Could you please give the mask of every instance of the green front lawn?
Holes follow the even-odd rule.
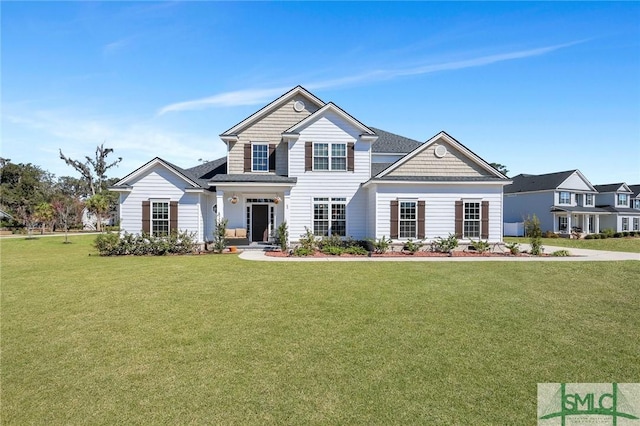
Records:
[[[624,238],[613,238],[588,240],[584,239],[552,238],[543,238],[542,241],[543,246],[553,246],[573,248],[614,251],[640,253],[640,237],[626,237]],[[505,237],[505,242],[529,243],[531,239],[527,238]]]
[[[249,262],[232,255],[103,258],[90,255],[93,237],[72,237],[73,244],[64,246],[62,237],[1,241],[2,424],[386,424],[535,424],[537,382],[635,382],[640,376],[640,279],[640,262],[288,262]]]

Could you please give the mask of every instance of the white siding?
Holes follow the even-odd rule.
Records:
[[[203,232],[200,226],[202,222],[202,214],[200,205],[200,194],[194,193],[185,193],[183,189],[190,186],[187,182],[163,166],[157,165],[140,178],[126,183],[133,186],[131,193],[121,193],[120,217],[121,231],[137,234],[142,232],[142,202],[151,199],[166,199],[172,201],[178,201],[178,230],[183,231],[195,232],[197,241],[203,242]]]
[[[428,241],[440,237],[445,237],[455,232],[455,201],[463,199],[475,199],[489,202],[489,241],[494,242],[502,241],[502,185],[451,184],[447,185],[428,184],[418,185],[406,185],[378,184],[377,189],[378,194],[376,206],[377,212],[375,238],[390,237],[390,202],[399,198],[425,200],[425,236]]]
[[[570,191],[592,191],[588,184],[583,180],[577,172],[575,172],[567,178],[562,184],[560,184],[558,188],[566,189]]]
[[[300,136],[297,141],[289,143],[289,177],[297,177],[297,185],[292,188],[289,206],[289,232],[291,241],[297,241],[300,235],[305,232],[305,226],[312,228],[313,197],[345,197],[347,201],[347,235],[357,239],[367,237],[367,194],[365,190],[360,188],[360,184],[367,181],[370,176],[370,143],[360,141],[359,136],[360,132],[334,113],[329,112],[310,124],[300,132]],[[354,143],[354,171],[329,171],[325,172],[311,171],[305,171],[305,142]]]

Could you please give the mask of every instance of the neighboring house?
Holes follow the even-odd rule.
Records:
[[[455,233],[461,240],[484,239],[495,243],[502,240],[503,186],[511,181],[444,131],[423,143],[367,126],[331,102],[326,103],[301,87],[297,86],[220,135],[227,148],[227,155],[223,158],[188,169],[183,169],[157,157],[126,176],[109,189],[120,192],[120,225],[122,230],[132,233],[146,232],[162,234],[175,230],[194,231],[199,242],[212,240],[217,217],[228,219],[228,228],[253,241],[273,241],[277,226],[286,220],[291,241],[295,242],[308,229],[318,236],[337,235],[356,239],[390,237],[398,242],[414,239],[433,239]]]
[[[640,231],[640,203],[637,203],[638,198],[637,185],[634,185],[636,191],[625,183],[612,183],[614,184],[595,185],[596,190],[599,192],[596,202],[597,206],[606,210],[611,214],[603,216],[601,224],[601,229],[611,229],[616,232],[635,231]]]
[[[512,178],[513,183],[504,187],[504,222],[522,222],[536,215],[540,221],[541,231],[550,231],[561,234],[569,234],[576,232],[583,234],[598,233],[602,226],[602,219],[612,213],[607,210],[596,206],[597,190],[579,170],[571,170],[561,172],[538,175],[521,174]]]

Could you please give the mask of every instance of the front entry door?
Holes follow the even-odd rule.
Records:
[[[268,212],[268,205],[257,204],[253,204],[252,206],[251,221],[252,219],[251,234],[251,241],[255,241],[260,242],[268,240],[268,225],[269,221]]]

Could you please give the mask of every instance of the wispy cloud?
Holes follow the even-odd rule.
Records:
[[[502,62],[544,55],[557,50],[585,42],[587,40],[582,40],[573,42],[531,49],[477,57],[463,60],[434,63],[410,67],[373,70],[358,74],[321,81],[304,83],[304,86],[311,90],[333,88],[393,79],[401,77],[422,75],[437,72],[456,70],[484,66]],[[251,89],[227,92],[203,98],[175,103],[164,106],[158,112],[158,116],[171,112],[194,110],[215,107],[253,105],[262,103],[290,89],[290,86],[266,89]]]
[[[159,156],[171,162],[189,167],[197,164],[197,158],[215,158],[224,155],[224,144],[214,144],[211,137],[194,133],[178,132],[162,128],[161,124],[154,121],[131,120],[125,121],[108,117],[92,117],[62,110],[23,110],[19,111],[4,111],[3,119],[5,125],[3,155],[19,162],[35,162],[56,175],[69,175],[74,173],[57,157],[59,148],[69,157],[82,160],[86,154],[91,156],[97,145],[104,142],[106,146],[115,149],[115,156],[122,156],[124,160],[120,167],[123,170],[133,170],[151,158]],[[25,141],[23,134],[24,130],[37,137],[40,142],[34,143],[32,139]],[[121,173],[113,170],[114,174]],[[19,132],[12,131],[19,128]]]
[[[114,41],[105,45],[102,50],[104,55],[108,55],[116,53],[130,46],[132,43],[135,37],[131,36]]]

